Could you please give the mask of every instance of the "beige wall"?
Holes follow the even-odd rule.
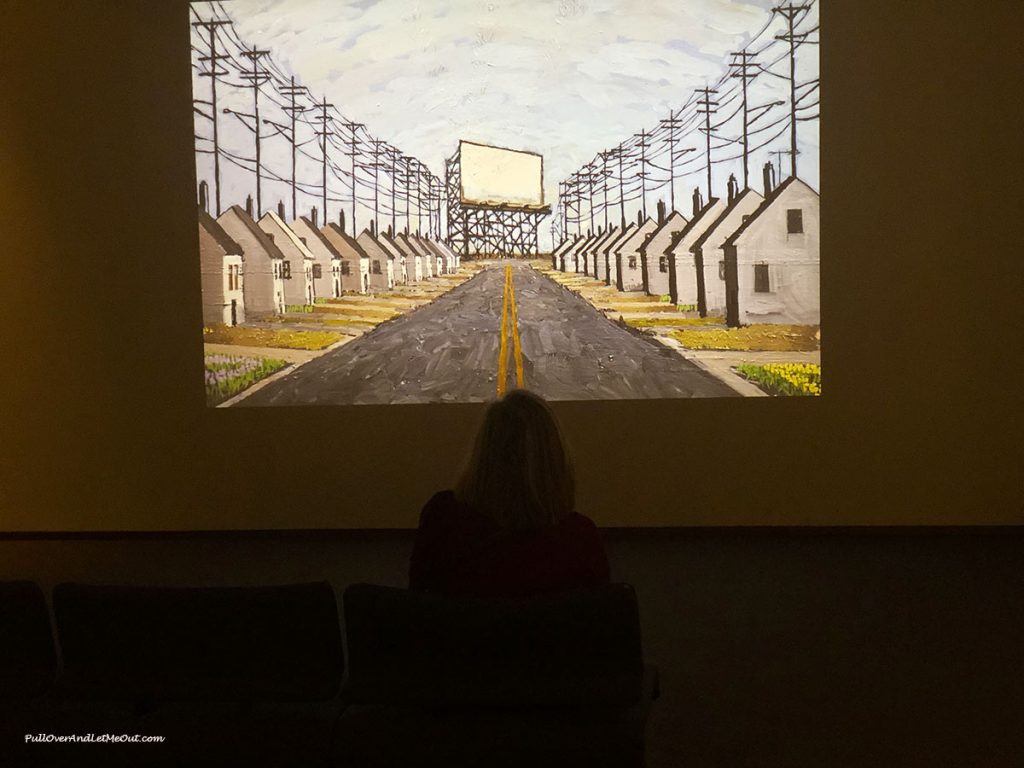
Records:
[[[0,303],[0,335],[11,370],[0,379],[0,530],[165,529],[413,526],[424,497],[452,480],[482,412],[482,405],[207,410],[202,383],[202,305],[195,212],[191,79],[186,66],[189,36],[187,4],[171,2],[98,3],[75,0],[61,4],[8,3],[0,55],[0,201],[5,300]],[[930,3],[829,3],[821,51],[827,113],[822,125],[824,196],[822,288],[825,395],[820,399],[557,403],[555,409],[576,452],[581,508],[604,526],[861,524],[866,525],[1020,522],[1020,383],[997,365],[1015,347],[1022,265],[1014,227],[978,224],[1017,221],[1019,207],[1013,174],[990,178],[994,157],[1009,169],[1019,157],[1022,101],[1008,98],[992,109],[991,93],[1015,94],[1020,5],[1001,2],[975,4],[968,13],[927,13]],[[286,466],[296,458],[286,434],[314,435],[319,449],[302,453],[310,477],[337,477],[337,492],[324,483],[298,484],[252,467]],[[394,444],[423,460],[398,483],[375,457]],[[642,457],[649,482],[634,483],[637,457]],[[700,435],[700,450],[685,450],[691,435]],[[813,557],[828,563],[830,549],[824,544]],[[59,105],[63,120],[38,105]],[[44,280],[39,270],[57,264]]]

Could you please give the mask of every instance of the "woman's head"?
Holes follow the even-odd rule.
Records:
[[[509,529],[529,529],[554,524],[573,511],[575,490],[572,466],[551,410],[541,398],[523,390],[514,390],[488,408],[467,467],[456,489],[458,498],[496,520],[501,527]]]

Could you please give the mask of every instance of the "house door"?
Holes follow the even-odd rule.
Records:
[[[231,302],[231,310],[230,308],[231,316],[231,326],[237,326],[237,300],[232,299]]]

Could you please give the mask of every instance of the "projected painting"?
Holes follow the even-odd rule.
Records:
[[[480,402],[521,386],[554,400],[820,395],[818,1],[781,5],[775,0],[661,0],[459,1],[230,0],[190,4],[196,179],[207,403],[218,407]]]

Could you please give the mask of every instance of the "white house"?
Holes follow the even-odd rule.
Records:
[[[686,227],[688,221],[680,212],[673,211],[658,227],[652,235],[640,248],[640,256],[645,278],[645,292],[652,296],[662,296],[670,293],[669,260],[666,250],[671,244],[673,237]]]
[[[246,313],[251,319],[253,315],[275,313],[281,314],[285,312],[284,281],[284,256],[278,247],[241,207],[235,205],[225,210],[217,220],[229,237],[241,246],[245,257],[242,283]]]
[[[280,218],[276,213],[269,211],[258,220],[258,225],[276,244],[284,256],[284,284],[286,305],[312,305],[316,296],[314,268],[317,264],[312,253],[301,240]],[[325,295],[329,292],[324,285],[321,289]],[[320,279],[322,284],[323,278],[322,273]]]
[[[439,258],[442,265],[444,274],[454,273],[456,271],[455,266],[455,259],[454,255],[440,246],[437,242],[424,238],[419,241],[422,247],[433,255],[436,264]]]
[[[368,229],[364,229],[355,241],[369,257],[369,290],[377,292],[391,290],[394,286],[394,274],[393,259],[387,251],[383,249],[375,237]]]
[[[342,291],[365,293],[369,292],[371,284],[370,275],[371,270],[370,257],[358,242],[346,233],[340,225],[334,224],[328,224],[321,229],[320,233],[339,254],[342,260],[341,271]]]
[[[644,270],[641,255],[641,249],[658,228],[657,222],[653,219],[648,218],[636,226],[629,235],[619,241],[615,247],[615,258],[616,270],[613,277],[618,290],[628,292],[645,290]]]
[[[620,230],[613,226],[604,231],[599,230],[578,253],[577,258],[577,263],[579,263],[579,255],[583,256],[583,271],[589,276],[598,280],[599,272],[598,266],[599,260],[599,249],[610,240],[618,236]]]
[[[761,204],[724,243],[726,278],[726,320],[731,327],[753,323],[781,323],[818,324],[820,320],[820,303],[819,194],[799,178],[790,177],[767,196]]]
[[[447,243],[442,240],[436,241],[428,241],[433,244],[435,248],[448,256],[450,260],[451,268],[453,272],[458,272],[461,266],[461,254],[453,250]]]
[[[710,227],[695,241],[690,250],[693,255],[698,279],[698,310],[702,316],[713,315],[724,315],[726,302],[725,291],[725,264],[724,245],[725,241],[763,201],[763,197],[753,190],[748,188],[737,194]]]
[[[411,239],[420,244],[425,253],[430,252],[434,253],[431,265],[432,274],[437,275],[445,274],[449,271],[447,254],[430,249],[427,243],[429,242],[426,238],[419,234],[410,235]]]
[[[359,292],[358,274],[348,287],[344,287],[342,274],[343,262],[341,255],[312,223],[304,217],[299,217],[289,226],[314,257],[313,275],[314,285],[314,295],[318,297],[339,298],[344,290]],[[351,265],[349,271],[351,275]]]
[[[598,271],[598,279],[609,285],[616,285],[617,268],[617,249],[620,243],[628,239],[638,226],[634,223],[630,223],[622,230],[618,232],[598,246],[596,256]]]
[[[696,210],[690,222],[672,238],[671,244],[664,250],[669,262],[669,294],[672,303],[677,305],[698,307],[699,303],[698,297],[702,290],[703,277],[698,278],[695,259],[691,247],[717,219],[726,208],[726,202],[718,198],[711,198],[709,202]]]
[[[201,283],[204,325],[223,324],[232,326],[245,322],[245,307],[242,283],[244,258],[243,250],[206,211],[199,208],[199,236],[201,271]]]
[[[559,257],[559,263],[558,267],[561,271],[566,272],[578,273],[583,271],[583,262],[581,254],[582,249],[590,242],[591,235],[585,236],[578,236],[570,245]]]
[[[387,232],[380,232],[376,238],[381,247],[388,253],[391,258],[394,282],[397,284],[405,284],[409,282],[406,254],[402,248],[396,243],[391,234]]]
[[[424,258],[417,247],[405,233],[399,233],[394,238],[395,243],[401,248],[406,258],[406,264],[407,278],[408,282],[417,282],[423,280],[424,273],[423,264]]]
[[[564,266],[565,261],[564,256],[581,238],[577,235],[571,235],[562,240],[552,251],[551,255],[552,263],[552,269],[557,270],[565,271]]]

